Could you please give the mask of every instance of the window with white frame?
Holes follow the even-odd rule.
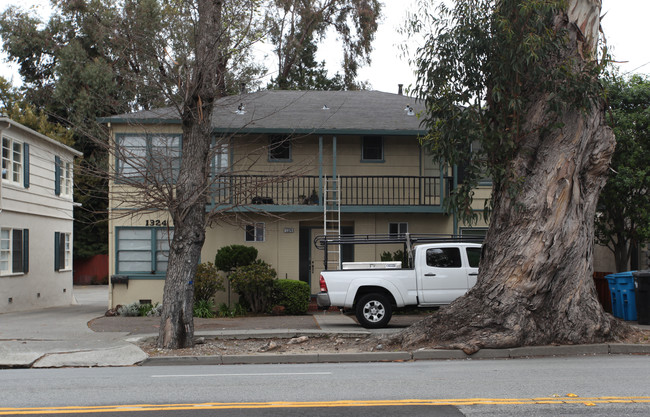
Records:
[[[16,183],[21,183],[23,180],[23,143],[6,136],[2,136],[2,179],[8,181]]]
[[[265,223],[261,222],[252,224],[246,225],[245,232],[245,241],[250,242],[255,242],[255,241],[259,242],[265,240]]]
[[[56,175],[57,175],[55,187],[55,194],[67,197],[72,197],[73,191],[73,163],[69,161],[63,161],[57,156],[55,161],[56,167]]]
[[[389,223],[389,235],[392,237],[397,237],[404,234],[408,233],[408,223],[406,222],[392,222],[394,223]]]
[[[29,229],[24,229],[0,228],[0,275],[5,275],[28,272],[28,243]]]
[[[171,239],[173,238],[173,230],[165,228],[155,228],[140,227],[136,228],[118,228],[117,233],[117,272],[124,274],[151,274],[164,275],[167,271],[170,246]]]
[[[55,271],[67,271],[72,270],[72,234],[68,232],[55,232]]]

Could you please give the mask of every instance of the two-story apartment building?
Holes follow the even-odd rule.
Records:
[[[423,110],[414,100],[403,95],[369,91],[261,91],[219,99],[213,114],[213,147],[212,174],[219,179],[213,183],[212,199],[206,210],[224,208],[224,219],[208,229],[202,253],[203,261],[213,261],[218,248],[233,244],[251,245],[258,249],[259,257],[273,266],[281,278],[299,279],[311,284],[312,293],[318,293],[318,276],[324,265],[325,252],[314,247],[314,238],[330,227],[341,233],[367,234],[438,233],[450,234],[464,232],[452,216],[445,214],[442,204],[454,184],[454,169],[432,160],[418,140],[427,133],[416,114]],[[111,183],[110,256],[110,274],[121,276],[110,285],[112,306],[143,300],[158,302],[162,299],[169,235],[174,232],[171,220],[164,212],[125,216],[128,207],[119,199],[120,177],[142,176],[138,169],[145,166],[157,167],[156,154],[180,159],[182,135],[179,115],[173,108],[106,117],[117,152],[113,167],[118,177]],[[400,249],[402,245],[361,245],[343,248],[327,257],[331,261],[378,260],[382,252]],[[169,172],[180,166],[172,161]],[[476,193],[489,195],[488,187]]]
[[[0,182],[0,295],[0,313],[66,305],[71,304],[73,295],[72,247],[73,237],[73,176],[74,158],[83,154],[5,117],[0,117],[0,133],[2,145],[2,160]]]

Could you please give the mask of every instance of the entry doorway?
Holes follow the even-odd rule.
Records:
[[[299,280],[310,284],[311,294],[316,294],[320,291],[319,280],[320,273],[324,268],[324,250],[317,249],[314,244],[314,238],[319,235],[323,235],[323,226],[317,226],[301,225],[299,229]],[[354,245],[342,245],[341,250],[341,256],[342,262],[350,262],[354,261]],[[354,234],[354,225],[351,226],[341,226],[341,234]]]

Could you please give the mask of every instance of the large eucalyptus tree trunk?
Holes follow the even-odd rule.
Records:
[[[514,194],[504,186],[493,189],[494,206],[486,239],[477,284],[467,294],[436,314],[404,331],[397,339],[403,346],[426,342],[430,345],[463,349],[468,354],[483,348],[503,348],[528,345],[594,343],[621,337],[629,330],[602,309],[595,290],[592,266],[595,212],[599,194],[605,182],[605,175],[615,144],[614,135],[604,122],[603,104],[597,102],[590,112],[567,109],[560,117],[561,127],[548,130],[530,128],[544,125],[543,118],[548,116],[548,96],[530,91],[537,96],[528,109],[527,127],[534,132],[526,136],[509,168],[511,175],[520,186]],[[579,64],[595,55],[599,24],[600,0],[570,0],[567,12],[556,16],[556,30],[565,29],[570,33],[570,49],[565,52]]]
[[[164,287],[163,306],[158,342],[158,347],[172,349],[192,346],[194,330],[193,319],[193,281],[205,238],[209,151],[211,136],[211,116],[217,88],[219,53],[219,41],[222,33],[221,26],[222,0],[197,0],[199,19],[196,34],[196,52],[195,61],[190,81],[185,86],[185,99],[182,111],[183,134],[181,163],[179,177],[176,183],[174,205],[168,208],[174,224],[174,233],[169,253],[167,274]]]

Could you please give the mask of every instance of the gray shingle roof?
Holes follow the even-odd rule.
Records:
[[[426,133],[426,129],[420,127],[420,120],[417,115],[409,115],[405,109],[410,104],[416,114],[424,109],[413,99],[402,95],[373,91],[314,91],[270,90],[221,98],[215,103],[212,124],[216,132],[232,132],[253,133],[284,132],[330,134],[373,134],[414,135]],[[102,118],[101,122],[124,123],[180,123],[177,111],[173,107]]]

